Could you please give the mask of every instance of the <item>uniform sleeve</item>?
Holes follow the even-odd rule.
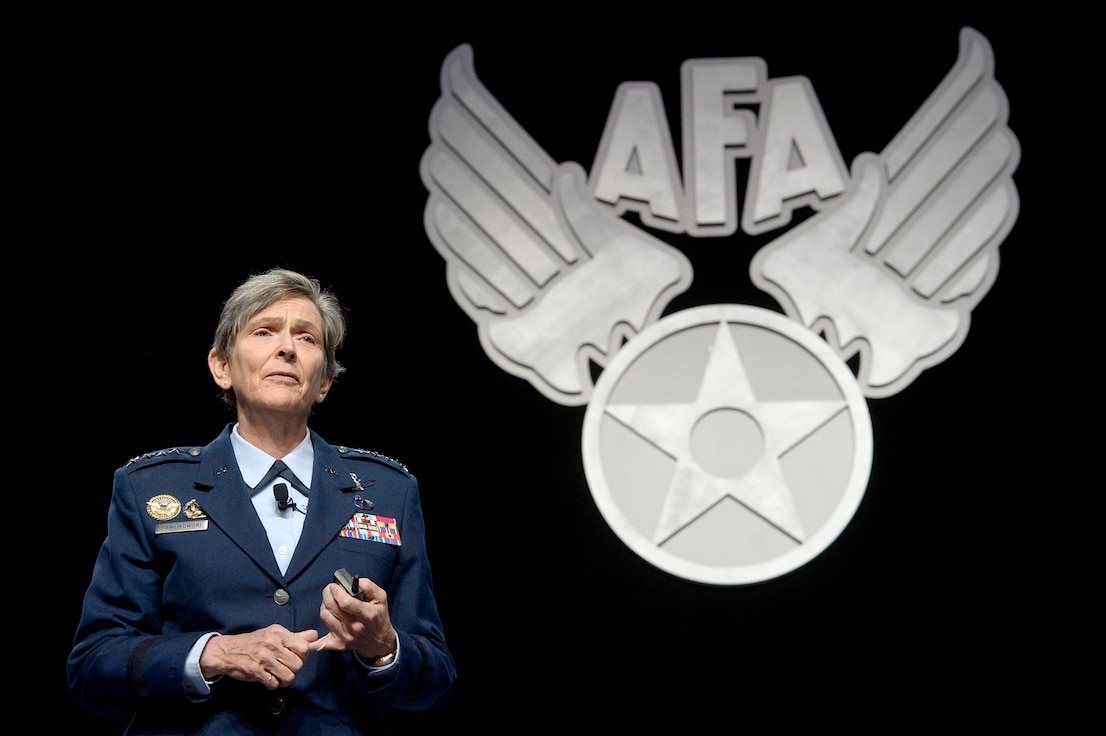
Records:
[[[446,643],[433,589],[433,583],[425,542],[425,527],[417,481],[408,475],[411,485],[405,501],[399,561],[388,591],[389,614],[393,625],[399,635],[400,654],[395,667],[377,677],[366,675],[364,681],[372,695],[402,710],[423,710],[443,703],[451,690],[456,677],[455,665]]]
[[[145,508],[133,486],[130,473],[120,468],[115,474],[107,521],[107,536],[98,553],[67,666],[68,681],[71,692],[83,706],[95,713],[110,715],[133,711],[145,700],[165,705],[190,702],[185,686],[184,664],[190,648],[204,632],[163,635],[158,617],[163,586],[150,533],[144,524]]]

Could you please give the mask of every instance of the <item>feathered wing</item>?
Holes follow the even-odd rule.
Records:
[[[584,169],[574,161],[558,165],[500,105],[476,77],[470,45],[456,47],[442,62],[441,95],[430,115],[430,143],[421,160],[420,173],[429,195],[423,220],[428,237],[447,263],[447,282],[454,299],[477,325],[480,341],[487,355],[504,370],[529,381],[548,398],[565,405],[583,405],[590,399],[593,387],[589,358],[602,366],[623,341],[658,319],[667,303],[690,286],[692,269],[684,254],[602,209],[588,192]]]
[[[992,287],[1000,264],[998,250],[1017,218],[1019,203],[1012,176],[1020,157],[1019,143],[1007,125],[1008,102],[995,77],[992,49],[984,36],[967,27],[961,31],[959,60],[935,91],[881,154],[862,153],[853,163],[851,187],[839,201],[760,249],[749,266],[753,282],[779,300],[788,316],[817,331],[821,331],[845,360],[860,352],[858,379],[867,397],[885,397],[901,391],[926,369],[943,361],[959,348],[968,332],[971,311]]]

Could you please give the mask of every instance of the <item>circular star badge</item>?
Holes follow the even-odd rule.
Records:
[[[582,439],[585,474],[598,508],[615,533],[644,560],[680,578],[717,585],[749,584],[774,578],[800,567],[826,549],[852,519],[868,483],[873,449],[871,422],[867,404],[853,373],[820,337],[779,313],[747,305],[712,305],[683,310],[653,323],[621,348],[599,376],[585,414]]]

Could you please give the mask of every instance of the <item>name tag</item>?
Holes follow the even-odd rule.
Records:
[[[155,535],[171,533],[201,531],[207,530],[209,521],[205,520],[199,520],[175,522],[168,522],[160,523],[155,526]]]

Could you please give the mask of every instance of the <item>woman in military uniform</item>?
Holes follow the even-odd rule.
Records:
[[[456,675],[433,593],[417,480],[402,464],[373,452],[328,444],[307,425],[314,405],[323,401],[343,368],[335,356],[345,337],[345,318],[337,299],[314,279],[292,271],[276,269],[248,278],[225,302],[208,360],[211,373],[237,417],[207,446],[168,448],[137,457],[116,471],[108,515],[108,533],[97,559],[68,664],[69,688],[86,708],[101,714],[135,713],[127,734],[368,734],[384,729],[383,707],[421,711],[442,704],[450,692]]]

